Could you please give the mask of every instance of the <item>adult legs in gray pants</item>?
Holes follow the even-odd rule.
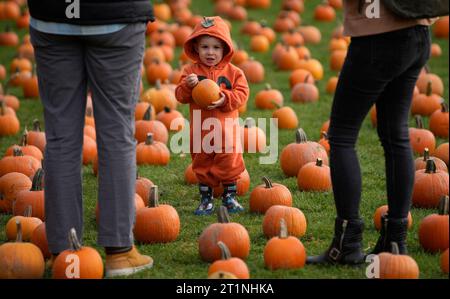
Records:
[[[136,164],[135,160],[134,115],[135,106],[139,93],[140,73],[145,43],[145,23],[134,23],[117,32],[101,35],[79,36],[57,35],[40,32],[30,28],[31,39],[35,50],[40,93],[44,109],[45,129],[47,141],[44,166],[45,176],[45,198],[46,228],[50,251],[56,254],[68,248],[68,231],[74,226],[81,240],[83,231],[82,174],[82,151],[87,89],[92,92],[98,151],[98,198],[99,202],[98,245],[106,247],[124,247],[133,245],[133,228],[135,213],[134,201]]]

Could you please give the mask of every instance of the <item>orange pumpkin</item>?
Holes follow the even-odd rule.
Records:
[[[304,191],[319,191],[317,192],[326,191],[331,191],[332,187],[331,180],[330,169],[327,165],[323,165],[323,161],[319,158],[317,158],[316,162],[310,162],[301,167],[298,173],[297,178],[297,183],[299,190]]]
[[[198,184],[198,180],[195,174],[192,169],[192,163],[190,163],[186,169],[184,175],[186,184]]]
[[[298,127],[299,123],[297,116],[295,112],[291,107],[286,106],[282,107],[273,112],[272,117],[272,118],[277,120],[277,127],[280,129],[294,129]]]
[[[136,148],[136,155],[137,153],[136,160],[138,165],[146,164],[149,165],[167,165],[170,160],[170,154],[169,150],[165,144],[161,142],[154,141],[152,133],[147,133],[147,139],[143,142],[139,143]]]
[[[32,206],[32,212],[31,216],[38,218],[43,221],[45,221],[44,195],[44,191],[42,189],[42,181],[44,174],[43,168],[39,168],[36,172],[33,178],[32,185],[30,190],[23,190],[18,192],[16,196],[16,200],[14,203],[13,215],[24,215],[25,211],[28,206]]]
[[[429,149],[430,153],[434,153],[436,142],[435,137],[432,132],[424,128],[422,118],[418,115],[415,116],[416,122],[416,128],[409,128],[409,134],[411,146],[415,154],[422,154],[426,147]]]
[[[307,227],[307,222],[305,217],[302,211],[298,209],[298,208],[280,205],[274,205],[267,210],[264,216],[263,221],[263,232],[266,237],[269,238],[277,236],[281,229],[280,224],[280,220],[284,218],[288,233],[291,236],[297,237],[301,237],[305,235]]]
[[[446,166],[445,162],[440,159],[436,157],[430,156],[430,154],[428,148],[425,148],[424,152],[423,157],[420,157],[415,160],[415,171],[419,170],[424,169],[426,168],[427,160],[429,159],[433,159],[435,163],[437,171],[438,170],[440,170],[448,173],[447,164]]]
[[[245,120],[244,125],[241,129],[241,141],[244,152],[253,153],[264,152],[266,145],[266,136],[263,130],[255,125],[254,119],[249,118]]]
[[[38,169],[42,167],[41,162],[34,158],[35,157],[23,155],[22,151],[18,148],[14,148],[13,156],[6,156],[0,160],[0,177],[10,172],[19,172],[24,174],[29,177],[33,176]]]
[[[177,211],[170,205],[164,204],[160,205],[159,202],[158,186],[152,185],[150,191],[150,198],[148,206],[137,210],[136,215],[136,220],[133,232],[137,241],[144,243],[168,243],[176,240],[180,231],[180,220]]]
[[[314,11],[314,19],[320,21],[329,22],[333,21],[336,17],[336,13],[333,7],[327,4],[320,4],[317,6],[316,7]]]
[[[44,258],[50,258],[51,254],[49,250],[47,237],[46,235],[46,231],[45,222],[43,222],[35,228],[32,233],[31,236],[30,242],[37,246],[41,251],[43,255]]]
[[[11,242],[0,245],[0,279],[38,279],[43,278],[45,267],[44,257],[38,247],[31,243],[22,243],[22,226],[20,220],[15,223],[17,234],[16,242]]]
[[[22,135],[21,146],[15,145],[11,146],[6,150],[5,155],[6,156],[12,156],[14,152],[14,148],[17,147],[21,150],[24,155],[26,155],[31,156],[35,158],[39,161],[43,161],[43,153],[36,146],[32,145],[28,145],[27,140],[27,132],[26,132]]]
[[[439,204],[439,210],[438,214],[433,214],[429,215],[422,219],[420,224],[418,233],[419,237],[419,241],[424,250],[434,253],[439,251],[443,251],[449,248],[449,199],[448,195],[441,198]]]
[[[263,53],[268,51],[270,46],[270,43],[266,36],[259,34],[251,37],[250,42],[250,50],[254,52],[258,52]]]
[[[32,183],[29,177],[21,173],[15,172],[11,172],[0,177],[0,212],[8,212],[6,213],[12,212],[13,201],[14,203],[18,193],[23,190],[28,190],[32,187]]]
[[[412,201],[415,206],[426,208],[431,208],[439,206],[439,201],[441,197],[449,194],[449,173],[441,171],[436,169],[435,163],[431,158],[427,161],[426,170],[419,170],[415,172],[415,178],[412,197]]]
[[[387,252],[383,252],[379,254],[379,263],[380,279],[419,279],[419,268],[415,260],[411,257],[407,255],[400,255],[397,243],[391,242],[392,253]]]
[[[319,90],[314,84],[308,83],[298,83],[292,88],[291,93],[291,98],[292,102],[297,103],[306,103],[315,102],[319,100]]]
[[[449,111],[448,107],[446,103],[441,103],[441,109],[438,109],[433,112],[430,117],[429,122],[429,127],[431,132],[436,136],[448,139],[449,135]]]
[[[378,229],[378,232],[381,228],[381,220],[382,216],[388,214],[388,205],[383,205],[376,209],[376,210],[373,216],[374,225],[377,231]],[[411,213],[410,211],[408,214],[408,229],[411,229],[413,222],[413,221]]]
[[[442,144],[437,147],[434,153],[435,156],[439,158],[447,164],[448,167],[449,165],[449,143],[447,142]]]
[[[251,212],[262,213],[264,214],[271,206],[276,205],[292,206],[292,196],[288,188],[281,184],[276,183],[272,183],[268,177],[262,177],[264,184],[260,185],[254,188],[250,195],[250,201],[249,203]]]
[[[433,27],[433,32],[435,37],[440,38],[444,38],[448,39],[449,35],[449,16],[445,16],[440,18],[436,21],[436,22]]]
[[[301,83],[306,83],[315,84],[315,80],[310,71],[303,69],[297,69],[291,72],[289,79],[290,86],[291,90],[296,84]]]
[[[264,249],[264,262],[266,267],[271,270],[284,269],[296,269],[304,267],[306,259],[306,251],[301,241],[297,238],[288,235],[285,221],[282,217],[280,221],[280,229],[279,236],[271,238],[267,243]]]
[[[151,119],[151,108],[150,106],[144,115],[142,120],[136,121],[135,128],[135,137],[138,142],[145,142],[146,138],[149,133],[153,134],[153,138],[154,140],[162,143],[167,144],[169,137],[168,129],[166,127],[161,121],[157,120]]]
[[[156,119],[164,124],[168,131],[173,131],[177,132],[182,130],[184,126],[184,117],[179,111],[173,110],[169,107],[165,107],[163,111],[159,112],[157,116],[156,115]]]
[[[443,102],[441,96],[432,93],[432,83],[433,82],[429,81],[425,95],[423,93],[413,96],[413,99],[411,109],[411,114],[414,115],[429,116],[435,111],[441,108],[441,103]]]
[[[52,277],[55,279],[102,279],[104,270],[102,258],[98,252],[93,247],[82,246],[78,239],[77,234],[74,228],[72,228],[69,233],[69,241],[71,248],[63,251],[54,260],[52,268]]]
[[[218,216],[218,223],[214,223],[208,226],[201,234],[198,241],[199,248],[199,252],[201,259],[208,262],[212,262],[221,259],[221,250],[217,244],[220,240],[230,249],[231,256],[240,258],[244,260],[248,257],[250,249],[250,239],[247,230],[239,223],[230,222],[230,219],[226,207],[220,205]]]
[[[250,277],[249,270],[245,262],[241,259],[237,257],[232,257],[227,245],[220,240],[217,244],[221,251],[222,256],[220,260],[214,261],[209,267],[208,272],[208,276],[219,271],[231,273],[239,279],[249,279]]]
[[[442,79],[437,75],[433,73],[429,73],[427,67],[425,67],[425,72],[421,73],[416,83],[417,86],[421,94],[427,94],[428,92],[429,84],[431,81],[431,92],[432,94],[436,94],[440,96],[444,96],[444,85]]]
[[[17,228],[16,221],[20,221],[22,225],[22,237],[24,241],[28,241],[31,239],[31,235],[35,228],[43,222],[38,218],[32,216],[32,210],[31,206],[28,206],[23,215],[25,216],[15,216],[10,218],[6,225],[6,235],[9,240],[13,240],[17,238]]]
[[[280,164],[284,174],[289,177],[293,176],[297,176],[299,171],[302,166],[309,162],[315,162],[317,158],[321,158],[324,164],[328,165],[328,157],[325,149],[319,144],[315,142],[308,141],[306,134],[303,129],[299,128],[296,133],[296,142],[288,145],[282,150],[280,158]]]
[[[249,83],[259,83],[264,81],[265,73],[264,67],[260,62],[255,60],[251,57],[250,59],[242,63],[239,67],[241,68],[245,75]]]
[[[5,136],[14,135],[18,133],[20,129],[20,123],[13,109],[9,107],[7,107],[5,102],[1,100],[0,105],[0,137]]]
[[[144,203],[144,206],[147,206],[149,202],[150,190],[151,186],[155,185],[152,181],[144,177],[140,177],[136,171],[136,180],[135,184],[136,192],[142,199]]]
[[[204,79],[199,82],[192,90],[192,97],[196,104],[203,108],[207,108],[209,106],[214,102],[218,101],[220,97],[220,92],[221,94],[220,87],[212,80],[208,79]]]
[[[441,255],[440,260],[440,264],[442,272],[448,274],[449,272],[449,249],[447,248]]]
[[[266,85],[265,89],[258,92],[255,97],[255,106],[259,109],[274,109],[278,107],[276,106],[282,106],[283,104],[284,99],[283,95],[280,91],[276,89],[272,89],[270,84],[266,84]]]
[[[46,141],[45,132],[42,132],[40,126],[40,121],[36,118],[33,122],[33,128],[32,130],[27,132],[27,141],[29,145],[33,145],[39,148],[43,154],[45,151]]]

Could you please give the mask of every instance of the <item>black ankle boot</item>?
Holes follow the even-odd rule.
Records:
[[[380,237],[379,237],[375,247],[371,253],[372,254],[378,254],[382,252],[392,252],[391,242],[396,242],[398,246],[399,250],[399,254],[407,254],[407,245],[406,241],[408,225],[408,218],[389,218],[387,214],[386,214],[381,217],[381,224]]]
[[[364,254],[362,250],[362,239],[364,224],[362,219],[355,219],[347,220],[337,217],[335,221],[335,232],[334,237],[330,246],[325,253],[319,256],[308,256],[306,262],[308,264],[332,264],[355,265],[364,263]]]

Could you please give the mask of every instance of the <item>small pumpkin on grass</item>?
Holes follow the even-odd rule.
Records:
[[[25,241],[29,241],[33,232],[37,226],[38,226],[43,222],[38,218],[32,216],[32,209],[29,205],[24,212],[23,216],[14,216],[7,222],[6,227],[6,235],[8,240],[13,240],[17,238],[17,230],[16,221],[19,220],[22,225],[22,239]]]
[[[277,120],[277,127],[280,129],[294,129],[298,127],[299,123],[297,116],[295,112],[292,108],[288,106],[283,106],[285,107],[280,107],[272,113],[272,118]]]
[[[288,235],[285,220],[281,218],[280,223],[280,232],[278,237],[271,238],[267,243],[264,249],[264,262],[266,267],[271,270],[284,269],[295,269],[304,267],[306,259],[306,251],[301,241],[297,238]]]
[[[428,159],[425,170],[419,170],[415,172],[415,179],[413,189],[412,199],[413,205],[424,208],[432,208],[437,207],[442,196],[449,195],[449,173],[436,169],[436,165],[433,159]]]
[[[278,205],[274,205],[267,210],[264,216],[263,221],[263,234],[268,238],[276,237],[279,233],[281,228],[280,225],[280,220],[284,219],[289,236],[300,237],[305,235],[307,227],[307,222],[305,217],[303,213],[300,209],[293,207]]]
[[[20,145],[15,145],[11,146],[6,150],[5,155],[6,156],[12,156],[14,152],[14,148],[18,147],[22,152],[25,155],[31,156],[35,158],[39,161],[43,161],[43,154],[40,150],[40,149],[33,145],[29,145],[27,141],[27,131],[25,131],[23,135],[21,140]]]
[[[427,251],[433,253],[446,250],[449,246],[449,197],[447,196],[443,196],[440,201],[439,210],[439,214],[432,214],[427,216],[423,218],[419,226],[419,241],[422,247]]]
[[[220,240],[230,249],[231,256],[240,258],[244,260],[248,257],[250,249],[250,240],[249,235],[245,227],[238,223],[231,222],[228,213],[227,208],[223,206],[220,206],[218,214],[218,223],[214,223],[208,226],[201,234],[198,241],[199,248],[199,252],[201,259],[207,262],[212,262],[221,259],[221,250],[217,244]]]
[[[449,166],[449,142],[447,142],[439,145],[436,149],[434,153],[435,156],[445,162],[446,165]]]
[[[28,190],[32,187],[32,182],[29,177],[22,173],[16,172],[11,172],[0,177],[0,212],[5,212],[9,213],[12,212],[13,203],[16,199],[18,193],[23,190]]]
[[[431,154],[434,152],[436,143],[435,137],[432,132],[424,128],[422,119],[420,115],[415,115],[416,124],[416,128],[409,128],[410,141],[413,151],[417,154],[423,153],[424,149],[428,148]]]
[[[49,250],[47,237],[46,234],[46,227],[45,222],[43,222],[37,226],[32,232],[30,242],[37,246],[41,251],[45,259],[46,258],[50,258],[51,254]]]
[[[379,259],[380,279],[419,279],[419,268],[415,260],[411,257],[407,255],[400,255],[397,243],[393,242],[391,243],[392,253],[383,252],[378,255]]]
[[[264,214],[271,206],[276,205],[292,206],[292,195],[288,188],[281,184],[276,183],[272,183],[270,179],[266,177],[261,178],[265,184],[261,185],[254,188],[250,195],[250,199],[249,203],[251,212],[262,213]]]
[[[17,193],[16,200],[14,203],[13,215],[24,215],[25,211],[28,206],[31,206],[32,210],[32,216],[40,219],[45,222],[44,190],[42,188],[42,181],[44,176],[44,172],[42,168],[39,168],[36,172],[33,178],[32,185],[30,190],[23,190]]]
[[[316,162],[310,162],[304,165],[299,171],[297,178],[297,183],[299,190],[306,191],[315,191],[320,192],[327,191],[331,191],[332,187],[330,169],[327,165],[323,165],[323,159],[317,158]]]
[[[38,169],[42,167],[41,162],[35,158],[31,156],[23,155],[22,150],[16,147],[13,151],[13,156],[7,156],[3,157],[0,161],[0,177],[8,173],[13,172],[17,172],[22,173],[29,177],[32,177]]]
[[[255,106],[259,109],[270,109],[268,110],[274,109],[278,106],[282,106],[283,104],[284,98],[282,94],[279,90],[275,89],[272,88],[270,84],[266,84],[265,89],[262,90],[257,93],[255,97]]]
[[[429,127],[431,132],[436,136],[444,138],[448,138],[449,136],[449,112],[448,105],[445,103],[441,103],[441,109],[438,109],[433,112],[430,117],[429,122]]]
[[[104,270],[102,258],[99,253],[92,247],[82,246],[78,239],[76,231],[73,227],[69,233],[69,239],[70,249],[65,250],[58,255],[55,259],[52,268],[52,277],[55,279],[102,279]]]
[[[255,153],[264,152],[266,145],[266,136],[264,131],[260,128],[255,125],[255,120],[251,118],[247,118],[244,123],[244,125],[241,129],[241,141],[244,152]]]
[[[136,150],[137,155],[136,159],[138,165],[146,164],[147,165],[167,165],[170,160],[170,153],[167,147],[164,143],[157,141],[153,140],[153,134],[148,132],[146,142],[142,142],[137,145]]]
[[[15,222],[17,234],[16,242],[11,242],[5,243],[0,246],[0,279],[39,279],[43,277],[45,269],[45,263],[44,258],[39,248],[34,244],[26,242],[22,242],[22,229],[20,220],[16,218]]]
[[[285,175],[289,177],[293,176],[297,176],[299,171],[302,166],[309,162],[315,162],[317,158],[322,158],[323,164],[328,165],[328,157],[325,149],[319,144],[315,142],[308,141],[306,134],[303,129],[299,128],[296,133],[296,142],[288,145],[282,150],[280,158],[280,164],[283,171]]]
[[[220,260],[214,261],[210,266],[208,270],[208,277],[217,272],[225,272],[230,273],[235,276],[239,279],[249,279],[250,277],[249,270],[245,262],[241,259],[237,257],[232,257],[230,252],[227,246],[222,241],[218,241],[217,245],[220,247],[221,252],[222,256]]]
[[[165,204],[160,205],[159,202],[158,186],[152,185],[150,191],[150,198],[148,206],[137,210],[136,215],[136,220],[134,230],[134,235],[137,241],[144,243],[166,243],[175,241],[179,234],[180,230],[180,220],[177,211],[172,206]]]
[[[45,132],[42,131],[40,125],[40,121],[36,118],[33,122],[33,129],[29,131],[27,131],[27,141],[29,145],[33,145],[39,148],[43,154],[45,151],[46,141]]]
[[[0,136],[7,136],[14,135],[18,133],[20,129],[20,123],[13,109],[9,107],[7,107],[4,101],[0,101]]]
[[[154,184],[152,181],[147,178],[143,177],[140,177],[138,171],[136,171],[136,181],[135,183],[136,193],[142,198],[145,205],[148,205],[148,200],[150,196],[150,192],[151,188]]]
[[[427,168],[426,167],[427,161],[428,159],[432,159],[435,163],[437,171],[438,170],[440,170],[448,173],[447,164],[446,166],[445,162],[440,159],[436,157],[430,156],[429,148],[425,148],[423,153],[423,157],[420,157],[415,160],[415,171],[423,169]]]

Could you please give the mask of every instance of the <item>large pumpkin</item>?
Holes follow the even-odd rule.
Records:
[[[237,257],[232,257],[230,252],[227,246],[220,240],[217,245],[220,247],[222,256],[220,260],[214,261],[210,266],[208,270],[208,277],[214,273],[218,272],[218,271],[231,273],[239,279],[246,279],[250,278],[249,270],[245,262],[241,259]]]
[[[264,184],[260,185],[254,188],[250,195],[250,199],[249,204],[251,212],[262,213],[264,214],[271,206],[277,205],[292,206],[292,195],[288,188],[281,184],[276,183],[272,183],[268,177],[262,177]]]
[[[150,199],[148,207],[140,208],[136,213],[136,219],[134,229],[134,235],[137,241],[144,243],[166,243],[175,241],[179,234],[180,230],[180,220],[177,211],[170,205],[164,204],[160,205],[159,202],[158,186],[152,185],[150,193]]]
[[[13,203],[16,199],[18,193],[23,190],[28,190],[32,187],[32,182],[29,177],[22,173],[16,172],[11,172],[0,177],[0,212],[6,212],[10,213],[12,210]]]
[[[170,158],[170,153],[167,147],[164,143],[153,140],[153,134],[148,132],[147,139],[143,142],[139,143],[136,148],[136,155],[137,153],[136,160],[138,165],[146,164],[147,165],[168,165]]]
[[[328,165],[328,157],[325,149],[319,144],[315,142],[311,142],[307,140],[306,134],[302,129],[298,129],[296,133],[296,142],[288,145],[282,150],[280,158],[280,164],[283,171],[285,175],[289,177],[293,176],[297,176],[299,171],[302,166],[309,162],[315,162],[318,158],[322,158],[323,164]]]
[[[304,267],[306,259],[306,252],[302,242],[298,238],[290,236],[289,237],[284,219],[280,219],[280,232],[278,237],[271,238],[267,243],[264,249],[264,262],[266,267],[271,270],[282,269],[295,269]]]
[[[426,208],[431,208],[439,206],[439,201],[442,196],[449,195],[449,174],[445,172],[436,169],[435,163],[431,158],[427,161],[426,170],[419,170],[415,172],[415,178],[412,197],[412,201],[415,206]]]
[[[22,232],[20,220],[15,221],[17,235],[16,242],[10,242],[0,245],[0,279],[39,279],[43,277],[45,269],[44,257],[38,247],[31,243],[22,243]]]
[[[17,230],[16,221],[20,221],[22,225],[22,239],[25,241],[29,241],[33,232],[42,222],[39,218],[32,217],[32,209],[29,205],[22,216],[14,216],[7,222],[6,227],[6,235],[9,240],[13,240],[17,238]]]
[[[218,101],[220,97],[220,88],[217,83],[210,79],[204,79],[199,82],[192,90],[192,98],[196,104],[202,108],[206,108],[214,102]]]
[[[449,196],[445,196],[441,198],[438,214],[432,214],[425,217],[421,222],[419,226],[419,241],[421,245],[426,251],[433,252],[443,251],[449,248],[449,214],[448,216],[449,208]]]
[[[69,243],[71,248],[63,251],[56,257],[53,263],[52,269],[53,279],[102,279],[104,270],[102,258],[98,252],[93,247],[82,246],[78,239],[77,234],[74,228],[72,228],[69,233]]]
[[[380,279],[419,279],[419,268],[417,264],[413,258],[407,255],[400,255],[397,243],[393,242],[391,243],[392,253],[384,252],[379,254],[379,261]]]
[[[244,260],[248,257],[250,249],[250,240],[249,235],[245,227],[238,223],[230,222],[229,216],[226,207],[220,205],[218,216],[218,223],[214,223],[208,226],[201,234],[198,241],[199,247],[199,253],[202,260],[209,262],[215,261],[221,258],[221,252],[220,247],[216,244],[221,241],[228,246],[232,257],[238,257]]]
[[[278,235],[281,229],[280,224],[280,220],[284,218],[287,229],[289,235],[296,237],[302,237],[306,232],[307,226],[307,222],[305,217],[302,211],[298,208],[279,205],[274,205],[267,210],[264,216],[263,221],[263,232],[266,237],[270,238]]]

